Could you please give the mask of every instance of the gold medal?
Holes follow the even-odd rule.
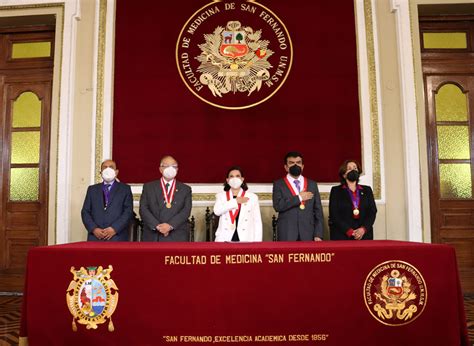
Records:
[[[354,210],[353,208],[353,214],[354,216],[358,216],[359,214],[359,209],[355,208]]]
[[[232,223],[230,226],[230,228],[231,230],[235,230],[235,223]]]
[[[302,210],[306,209],[305,208],[305,205],[304,204],[300,204],[299,208]]]
[[[166,203],[166,208],[168,208],[168,209],[172,207],[171,203]]]

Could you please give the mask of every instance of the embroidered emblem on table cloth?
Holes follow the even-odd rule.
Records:
[[[392,260],[377,265],[369,274],[366,279],[364,286],[364,297],[365,303],[369,311],[374,318],[383,324],[393,326],[398,326],[410,323],[422,314],[427,302],[427,288],[423,277],[417,268],[406,262],[396,260]]]
[[[70,270],[74,277],[70,283],[66,293],[67,304],[70,311],[73,316],[72,327],[73,331],[77,331],[76,321],[80,324],[86,325],[86,329],[97,329],[99,324],[102,324],[108,320],[108,330],[112,332],[115,329],[112,321],[112,315],[117,307],[118,299],[118,289],[110,274],[113,269],[110,264],[106,270],[102,266],[96,267],[82,267],[78,271],[73,266]]]

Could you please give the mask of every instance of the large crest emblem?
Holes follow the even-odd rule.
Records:
[[[97,329],[99,324],[109,321],[108,330],[112,332],[114,328],[112,317],[118,302],[118,289],[115,283],[109,276],[113,269],[110,264],[107,270],[100,267],[82,267],[78,271],[72,266],[70,270],[74,277],[70,283],[66,293],[67,304],[70,311],[73,316],[72,327],[73,331],[77,331],[76,321],[80,324],[86,325],[86,329]]]
[[[275,14],[267,8],[253,1],[244,1],[240,3],[222,1],[209,4],[198,10],[183,27],[177,42],[176,57],[179,72],[188,89],[204,102],[220,108],[229,109],[242,109],[257,105],[267,100],[275,94],[284,83],[290,71],[292,62],[292,49],[291,40],[285,26]]]
[[[382,263],[373,269],[367,277],[364,287],[364,297],[367,308],[374,318],[385,325],[396,326],[408,324],[416,319],[423,311],[426,305],[427,299],[427,288],[423,277],[419,271],[409,263],[395,260]]]

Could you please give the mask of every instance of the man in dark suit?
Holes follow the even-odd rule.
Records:
[[[287,174],[285,177],[274,182],[273,187],[273,207],[279,214],[277,228],[279,241],[293,241],[300,240],[308,241],[312,240],[321,242],[323,234],[323,218],[322,207],[318,187],[316,182],[305,177],[302,174],[304,166],[302,154],[295,152],[290,152],[285,156],[284,163],[284,167]]]
[[[178,163],[172,156],[166,156],[161,159],[159,171],[162,175],[161,179],[144,184],[140,202],[140,214],[144,223],[143,238],[144,241],[189,241],[188,219],[190,215],[192,206],[192,197],[191,188],[187,185],[177,181],[175,178],[178,171]]]
[[[101,166],[101,175],[103,179],[102,183],[89,186],[81,213],[83,223],[88,232],[88,241],[128,241],[128,227],[133,214],[133,199],[131,189],[129,185],[117,181],[118,170],[116,164],[113,160],[105,160]]]

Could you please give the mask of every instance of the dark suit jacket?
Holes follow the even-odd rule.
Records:
[[[81,213],[82,220],[88,232],[88,236],[87,240],[100,241],[92,233],[95,228],[103,228],[112,227],[118,233],[109,240],[114,241],[128,241],[128,226],[133,214],[133,199],[130,186],[121,182],[115,181],[110,190],[110,195],[109,206],[104,210],[103,182],[101,183],[89,186],[87,192]]]
[[[359,185],[362,189],[360,191],[359,218],[354,220],[353,213],[352,201],[345,185],[339,185],[332,188],[330,193],[329,210],[329,218],[330,238],[333,240],[353,240],[354,238],[349,238],[345,233],[350,229],[354,230],[360,227],[365,227],[366,231],[362,239],[364,240],[373,239],[373,225],[375,221],[377,210],[372,190],[369,186]]]
[[[314,196],[312,199],[305,202],[305,209],[301,210],[299,207],[301,203],[298,196],[293,196],[289,188],[283,179],[279,179],[273,183],[273,207],[279,213],[277,226],[278,238],[279,241],[294,241],[298,239],[298,234],[300,240],[313,240],[316,236],[322,239],[323,235],[323,215],[319,191],[315,181],[308,179],[307,191],[313,192]]]
[[[144,184],[140,202],[140,215],[144,223],[143,237],[143,241],[189,241],[189,236],[188,219],[190,215],[192,206],[192,197],[191,188],[187,185],[176,181],[176,189],[172,203],[172,207],[168,209],[165,202],[160,180],[157,180]],[[156,226],[162,223],[168,223],[174,228],[166,238],[156,230]]]

